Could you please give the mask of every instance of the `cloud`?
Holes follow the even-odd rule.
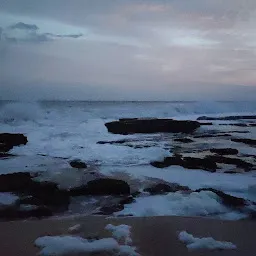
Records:
[[[38,26],[37,26],[33,24],[28,24],[21,22],[19,22],[15,24],[10,26],[9,28],[12,29],[16,29],[27,30],[31,30],[36,31],[34,30],[39,30]]]
[[[82,37],[83,35],[82,33],[78,34],[68,34],[64,35],[49,33],[45,33],[45,35],[46,35],[50,38],[74,38],[74,39]]]
[[[84,0],[47,0],[43,1],[24,0],[1,1],[0,20],[2,31],[0,30],[0,40],[17,43],[3,44],[0,61],[2,71],[1,75],[7,81],[12,81],[14,70],[17,77],[13,84],[25,83],[47,79],[46,83],[79,83],[78,89],[91,91],[87,84],[94,86],[101,85],[107,89],[119,87],[125,96],[130,92],[135,99],[140,89],[144,97],[148,99],[150,94],[153,98],[161,94],[167,98],[186,91],[190,95],[203,95],[203,89],[210,95],[215,93],[219,97],[229,97],[228,89],[223,93],[224,86],[238,92],[237,95],[242,97],[243,91],[251,97],[251,88],[241,87],[240,91],[233,88],[232,85],[244,85],[256,87],[256,53],[255,49],[256,43],[255,25],[256,21],[256,0],[195,0],[191,1],[171,0],[124,0],[120,1],[112,0],[107,1],[103,0],[90,1]],[[86,34],[86,40],[79,40],[82,36]],[[35,89],[41,87],[47,85],[35,85]]]
[[[39,28],[37,25],[33,24],[29,24],[21,22],[19,22],[4,28],[6,29],[0,28],[0,40],[2,41],[14,43],[22,42],[29,43],[40,43],[44,42],[51,41],[58,38],[68,38],[75,39],[79,38],[83,36],[83,34],[63,34],[45,33],[41,33]]]

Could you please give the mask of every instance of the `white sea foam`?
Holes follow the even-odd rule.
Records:
[[[64,188],[68,184],[68,180],[76,184],[76,178],[81,177],[75,172],[68,172],[69,164],[69,159],[78,158],[93,166],[100,166],[99,170],[104,174],[119,171],[125,172],[141,180],[150,177],[157,178],[186,185],[193,189],[204,187],[211,187],[226,191],[250,199],[254,198],[254,190],[248,187],[256,184],[256,177],[251,174],[230,174],[210,173],[199,170],[186,170],[177,166],[164,169],[158,169],[149,165],[150,161],[160,160],[164,157],[170,155],[169,148],[163,144],[172,140],[168,136],[162,141],[157,137],[153,140],[154,146],[149,148],[132,148],[120,145],[99,145],[96,141],[109,141],[123,139],[146,139],[148,135],[132,135],[128,136],[109,134],[104,124],[109,121],[124,117],[155,117],[162,118],[195,119],[200,115],[214,115],[256,113],[256,102],[173,102],[127,103],[123,102],[119,103],[59,102],[42,102],[38,103],[10,102],[4,103],[0,102],[0,132],[23,133],[28,136],[28,142],[26,146],[14,147],[11,152],[20,155],[20,157],[1,160],[1,169],[3,173],[19,171],[41,171],[45,170],[53,173],[50,177],[63,184]],[[254,153],[253,148],[233,142],[228,146],[237,145],[241,148],[241,153]],[[59,169],[64,170],[62,178],[58,176]],[[46,155],[46,157],[39,156],[39,154]],[[244,134],[239,136],[251,136]],[[55,157],[68,158],[61,159]]]
[[[47,236],[38,238],[35,242],[35,245],[41,248],[40,255],[47,256],[51,256],[55,255],[58,256],[71,254],[69,255],[75,255],[83,253],[94,253],[114,251],[119,249],[119,245],[115,239],[111,238],[107,238],[96,240],[91,242],[86,239],[80,237],[70,236]]]
[[[109,224],[104,228],[107,230],[111,231],[113,235],[114,238],[118,240],[116,241],[121,241],[123,240],[126,245],[132,243],[132,240],[130,236],[130,231],[131,227],[127,225],[123,224],[117,226],[111,225],[113,224]]]
[[[143,197],[137,198],[135,202],[130,204],[125,205],[124,210],[123,210],[114,214],[118,216],[123,215],[146,216],[163,216],[167,215],[188,216],[220,216],[227,213],[234,212],[230,209],[226,207],[221,203],[221,199],[214,193],[209,191],[203,191],[199,192],[194,192],[190,194],[183,193],[179,192],[174,193],[170,193],[166,195],[160,195]],[[235,216],[229,215],[230,219],[234,218],[238,220],[239,212]],[[244,218],[244,214],[240,214],[240,218]],[[225,219],[229,218],[225,215]]]
[[[236,249],[237,247],[233,243],[224,241],[218,241],[214,239],[211,237],[205,237],[201,238],[195,237],[185,231],[183,231],[179,233],[179,240],[186,244],[186,245],[189,250],[196,250],[205,249],[214,250],[223,249],[221,250],[228,249]]]
[[[75,255],[87,253],[100,253],[111,252],[115,255],[130,256],[140,256],[136,251],[136,247],[129,245],[132,241],[130,237],[130,231],[131,227],[123,224],[116,226],[109,224],[104,228],[112,232],[114,238],[104,238],[97,240],[90,241],[81,237],[77,236],[48,236],[40,237],[35,240],[35,245],[41,249],[40,255],[45,256],[52,256]],[[68,229],[72,232],[82,227],[78,224]]]
[[[72,233],[75,232],[77,232],[81,230],[81,224],[77,224],[75,225],[74,225],[68,228],[68,231]]]
[[[0,122],[4,123],[7,122],[12,122],[16,123],[20,121],[31,121],[40,120],[43,116],[45,114],[41,108],[40,107],[38,103],[34,102],[10,102],[0,108]]]
[[[15,203],[19,198],[19,197],[11,193],[3,192],[1,193],[0,194],[0,206],[6,206],[10,205],[15,204]]]
[[[253,194],[253,189],[256,182],[256,178],[254,173],[238,174],[212,173],[207,172],[202,170],[187,170],[182,167],[178,166],[171,166],[167,168],[163,169],[157,169],[151,166],[130,166],[121,168],[111,167],[104,169],[104,173],[108,174],[112,172],[118,171],[130,174],[133,177],[141,180],[149,178],[155,178],[167,181],[172,183],[176,183],[187,186],[195,190],[204,187],[213,188],[221,190],[241,197],[241,196],[252,200]]]

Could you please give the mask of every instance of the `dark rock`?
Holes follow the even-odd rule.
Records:
[[[183,162],[182,158],[179,156],[174,156],[172,157],[165,157],[163,161],[157,161],[151,162],[151,165],[158,168],[163,168],[174,165],[182,166]]]
[[[183,167],[189,169],[201,169],[206,170],[211,172],[215,172],[218,167],[216,163],[210,159],[204,158],[200,159],[202,158],[187,157],[184,157],[183,160]]]
[[[212,117],[202,116],[197,118],[197,120],[244,120],[242,119],[248,120],[252,120],[256,119],[256,115],[242,115],[240,116],[234,116],[218,117]]]
[[[124,209],[124,205],[127,204],[129,204],[135,202],[135,198],[134,200],[133,196],[129,196],[127,197],[126,197],[122,199],[117,203],[116,204],[112,204],[101,207],[99,212],[98,214],[106,215],[110,215],[114,213],[115,212],[116,212],[120,211]]]
[[[123,144],[131,141],[127,140],[118,140],[116,141],[98,141],[97,144]]]
[[[189,138],[177,138],[175,139],[174,140],[174,141],[179,142],[185,143],[189,143],[193,142],[193,140]]]
[[[138,133],[157,133],[161,132],[182,133],[190,133],[194,131],[198,128],[200,127],[200,123],[196,121],[184,121],[168,119],[129,119],[127,120],[123,120],[110,122],[105,124],[109,132],[116,134],[122,134],[124,135]]]
[[[73,160],[69,162],[71,167],[79,169],[86,168],[87,168],[87,165],[83,162],[79,160]]]
[[[15,155],[4,152],[2,154],[0,151],[0,158],[7,158],[15,156]]]
[[[27,137],[22,134],[15,134],[5,133],[1,133],[0,136],[0,151],[5,152],[9,151],[9,150],[15,146],[24,145],[28,143]]]
[[[219,163],[232,165],[236,165],[238,168],[242,168],[246,170],[247,171],[251,170],[253,166],[253,164],[247,162],[241,159],[237,158],[230,158],[225,156],[217,155],[209,155],[204,158],[214,162]]]
[[[26,172],[18,172],[20,173],[16,173],[6,174],[0,175],[0,192],[23,192],[27,190],[30,186],[32,182],[32,178],[33,178],[30,173]]]
[[[223,173],[231,174],[235,174],[239,172],[236,171],[228,170]]]
[[[20,172],[21,173],[14,173],[10,174],[0,175],[0,192],[14,192],[17,194],[27,196],[31,196],[39,203],[37,204],[50,206],[55,211],[61,211],[67,209],[70,201],[70,198],[68,192],[60,190],[56,184],[51,182],[42,182],[34,181],[32,176],[29,172],[24,173]]]
[[[256,127],[256,123],[250,123],[249,126],[254,127]]]
[[[207,134],[195,135],[194,138],[208,138],[223,137],[231,137],[231,135],[226,133],[222,134]]]
[[[248,125],[244,123],[226,123],[222,124],[218,124],[221,126],[234,126],[243,127],[247,127]]]
[[[74,196],[85,195],[121,195],[130,194],[130,188],[128,184],[124,181],[115,179],[107,178],[102,178],[100,179],[89,181],[86,185],[75,188],[70,189],[70,195]]]
[[[136,197],[142,194],[141,193],[140,191],[136,191],[131,194],[132,197]]]
[[[154,185],[150,187],[144,189],[144,191],[149,193],[153,195],[160,194],[169,193],[169,192],[186,191],[190,191],[189,187],[185,186],[182,186],[176,183],[168,184],[160,183],[155,185]]]
[[[211,154],[212,153],[215,153],[221,155],[237,155],[239,153],[237,149],[229,148],[212,148],[214,149],[210,149]]]
[[[11,149],[14,147],[12,145],[8,145],[4,143],[0,143],[0,152],[7,152]]]
[[[230,124],[228,125],[234,126],[243,127],[247,127],[247,124],[243,123],[233,123],[235,124]]]
[[[205,123],[200,123],[200,126],[209,126],[214,124],[211,122],[203,122]]]
[[[100,208],[100,210],[98,214],[103,215],[110,215],[114,213],[114,212],[118,212],[124,209],[124,206],[121,204],[114,204],[112,205],[104,206]]]
[[[112,144],[112,142],[106,141],[98,141],[97,144],[102,144],[100,145],[108,144]]]
[[[174,165],[178,165],[188,169],[201,169],[213,172],[215,172],[218,167],[217,168],[216,162],[210,159],[201,158],[185,157],[183,158],[179,156],[175,156],[173,157],[168,157],[164,158],[164,161],[160,162],[159,161],[153,162],[152,161],[151,165],[158,168],[163,168]]]
[[[21,197],[19,201],[19,204],[30,205],[34,205],[38,206],[41,205],[41,201],[38,199],[32,196],[23,196],[25,197]]]
[[[50,208],[55,210],[53,211],[64,211],[68,209],[68,206],[70,202],[70,197],[67,191],[61,190],[58,188],[57,184],[50,182],[33,182],[30,187],[28,193],[34,197],[35,199],[39,200],[42,205],[46,205],[52,207]]]
[[[251,133],[248,131],[230,131],[230,133],[241,133],[239,134]]]
[[[242,143],[254,146],[256,145],[256,140],[254,139],[239,138],[232,138],[231,141],[236,142]]]
[[[243,207],[247,205],[247,201],[245,199],[237,197],[230,195],[218,190],[211,188],[203,188],[195,191],[195,192],[206,191],[210,191],[216,194],[222,199],[222,203],[228,207],[239,208]]]
[[[122,199],[119,203],[123,205],[125,204],[129,204],[135,202],[135,200],[133,196],[129,196],[127,197]]]

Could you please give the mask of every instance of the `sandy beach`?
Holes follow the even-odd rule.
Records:
[[[85,238],[92,237],[100,237],[98,238],[110,237],[110,234],[104,228],[108,223],[116,224],[126,224],[131,226],[133,245],[137,247],[137,250],[140,255],[151,256],[167,256],[165,255],[183,256],[187,255],[208,256],[222,255],[229,256],[252,256],[256,255],[255,237],[256,223],[251,221],[222,221],[218,220],[194,217],[158,217],[128,218],[106,218],[101,216],[79,217],[78,216],[59,219],[31,220],[26,221],[0,222],[1,233],[0,234],[0,241],[1,255],[10,256],[32,256],[37,255],[39,249],[35,247],[34,242],[38,237],[48,235],[62,235],[69,234],[68,230],[72,225],[80,224],[81,228],[79,235]],[[224,241],[229,241],[233,243],[237,246],[237,250],[210,251],[208,250],[200,251],[189,251],[183,243],[178,240],[177,233],[184,230],[198,237],[212,237],[217,240]]]

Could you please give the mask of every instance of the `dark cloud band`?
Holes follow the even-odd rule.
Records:
[[[58,38],[68,38],[75,39],[79,38],[83,36],[83,34],[64,34],[44,33],[40,33],[40,30],[38,26],[34,24],[29,24],[21,22],[11,25],[4,29],[0,27],[0,41],[13,42],[17,43],[20,42],[37,43],[51,41]]]

